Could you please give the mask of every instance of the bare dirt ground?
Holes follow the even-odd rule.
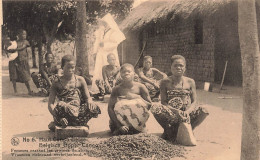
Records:
[[[186,158],[180,157],[173,158],[177,160],[187,159],[192,160],[238,160],[240,156],[242,115],[242,101],[241,97],[242,93],[242,88],[230,87],[224,86],[224,90],[218,93],[218,89],[214,89],[213,92],[208,92],[201,90],[197,90],[199,102],[206,104],[210,113],[205,122],[195,129],[194,133],[198,143],[196,147],[184,147],[186,150]],[[22,138],[27,137],[30,141],[32,137],[40,138],[54,137],[54,133],[50,132],[47,127],[52,118],[48,111],[47,106],[46,98],[40,97],[31,97],[26,95],[27,92],[24,84],[18,84],[17,86],[19,94],[14,96],[12,85],[9,79],[7,63],[3,60],[2,69],[2,155],[4,160],[11,159],[33,159],[99,159],[97,158],[85,156],[81,157],[16,157],[11,155],[11,150],[14,149],[19,150],[31,148],[32,149],[37,149],[38,143],[28,142],[24,142]],[[107,112],[107,103],[97,102],[101,106],[102,114],[97,119],[93,119],[89,121],[90,129],[90,134],[87,141],[95,142],[95,141],[107,139],[111,137],[108,125],[109,118]],[[162,133],[162,129],[151,114],[147,124],[148,132],[159,137]],[[11,139],[16,136],[20,141],[19,145],[15,146],[11,144]],[[231,97],[234,99],[222,99],[218,97]],[[34,91],[37,89],[31,81],[31,85]]]

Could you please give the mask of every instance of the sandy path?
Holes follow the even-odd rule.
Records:
[[[241,88],[227,87],[227,91],[221,91],[229,94],[222,94],[214,92],[206,92],[198,89],[198,95],[199,101],[207,105],[210,115],[203,124],[194,131],[195,136],[198,141],[198,145],[195,147],[186,147],[187,151],[187,159],[196,160],[235,160],[239,159],[240,153],[240,144],[242,117],[241,111],[242,106],[242,102],[241,98],[237,99],[218,99],[218,97],[225,96],[240,96]],[[9,80],[7,67],[3,65],[2,76],[3,97],[2,102],[2,124],[3,130],[2,134],[3,138],[2,141],[3,159],[43,159],[45,158],[27,157],[12,157],[10,154],[11,149],[36,148],[35,143],[22,142],[24,136],[25,137],[52,137],[55,135],[52,132],[48,131],[47,125],[52,119],[47,108],[47,102],[44,102],[45,98],[37,97],[30,97],[26,96],[26,89],[24,84],[17,84],[19,95],[13,96],[12,86]],[[102,138],[106,138],[110,136],[108,124],[107,104],[98,102],[103,113],[97,119],[93,119],[89,121],[91,135],[89,135],[89,139],[94,141]],[[147,124],[148,132],[153,134],[160,135],[163,131],[152,115]],[[18,146],[11,146],[11,139],[12,137],[16,137],[21,141]],[[55,157],[51,159],[71,159],[70,157]],[[74,157],[73,159],[82,159],[82,157]],[[94,159],[96,158],[84,157],[86,159]],[[32,84],[34,90],[36,90],[35,86]]]

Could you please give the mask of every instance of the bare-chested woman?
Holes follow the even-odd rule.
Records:
[[[111,53],[107,55],[107,59],[108,65],[103,66],[102,70],[102,74],[103,80],[98,80],[96,81],[96,85],[98,86],[100,93],[101,96],[105,94],[111,94],[112,90],[112,89],[115,85],[117,79],[119,75],[119,71],[120,67],[116,65],[116,59],[114,54],[112,53]]]
[[[75,61],[73,55],[67,55],[62,58],[61,66],[63,70],[63,76],[59,77],[57,81],[53,82],[50,92],[49,99],[48,108],[51,114],[53,115],[54,121],[50,123],[49,127],[50,131],[55,129],[55,125],[64,127],[71,126],[87,126],[88,121],[92,118],[96,118],[101,112],[99,107],[93,102],[90,96],[85,79],[82,77],[74,74],[75,68]],[[57,104],[58,105],[54,105],[56,96],[59,100]]]
[[[125,64],[121,66],[120,72],[122,80],[121,83],[112,89],[112,92],[108,106],[108,112],[110,119],[110,128],[113,134],[117,135],[118,134],[132,134],[145,131],[145,122],[149,117],[149,113],[146,111],[150,108],[151,100],[147,88],[143,84],[134,81],[134,67],[130,64]],[[120,110],[123,112],[127,110],[129,117],[120,114]],[[132,118],[138,122],[138,125],[134,126]],[[138,114],[142,116],[138,117]]]
[[[174,55],[171,59],[172,63],[171,66],[172,76],[166,78],[162,80],[160,87],[161,100],[161,104],[154,104],[151,110],[158,123],[163,127],[164,131],[163,137],[172,141],[176,139],[178,128],[180,122],[190,122],[193,129],[199,125],[206,117],[209,113],[201,106],[197,106],[197,98],[195,82],[193,79],[183,76],[186,69],[186,62],[184,57],[180,55]]]
[[[137,72],[138,75],[141,80],[141,84],[142,82],[147,88],[152,99],[154,98],[158,98],[158,97],[160,93],[160,88],[159,83],[160,85],[160,80],[155,78],[156,75],[159,75],[161,78],[162,79],[167,77],[168,76],[164,73],[155,68],[152,68],[152,57],[150,56],[145,56],[144,58],[143,67],[138,69]]]

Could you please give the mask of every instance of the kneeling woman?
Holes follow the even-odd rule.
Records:
[[[151,101],[147,88],[142,84],[134,81],[134,67],[130,64],[123,64],[120,70],[120,74],[122,79],[121,83],[113,88],[108,106],[108,112],[110,119],[110,127],[111,131],[114,135],[123,134],[133,134],[145,131],[145,124],[149,117],[148,109],[150,109],[150,105]]]
[[[40,69],[40,73],[38,74],[37,75],[34,71],[31,75],[32,79],[36,86],[44,96],[48,96],[50,91],[50,88],[53,82],[57,80],[59,68],[57,66],[54,61],[54,57],[53,54],[49,53],[46,53],[45,57],[46,63],[44,63],[42,67]]]
[[[96,118],[101,112],[99,107],[93,103],[88,90],[87,85],[84,78],[80,76],[74,75],[75,67],[75,62],[74,57],[70,55],[67,55],[62,58],[61,66],[63,70],[63,76],[57,79],[59,80],[54,82],[51,88],[49,98],[48,108],[50,112],[54,117],[54,121],[49,125],[49,129],[54,130],[55,125],[64,127],[69,126],[88,126],[87,123],[92,117]],[[56,95],[59,101],[56,106],[54,104]]]
[[[191,123],[192,129],[199,125],[206,117],[208,113],[205,109],[197,105],[197,101],[195,81],[193,79],[183,76],[186,68],[186,62],[184,57],[180,55],[174,55],[171,59],[172,63],[171,66],[172,76],[166,78],[162,80],[160,89],[161,97],[161,104],[154,104],[151,110],[158,123],[163,127],[164,131],[163,137],[168,140],[175,141],[177,135],[179,123],[183,122],[187,122]]]

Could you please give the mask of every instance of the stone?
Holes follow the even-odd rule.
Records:
[[[55,135],[56,139],[60,140],[65,139],[71,137],[87,137],[89,134],[89,128],[86,126],[67,126],[66,128],[58,127],[60,126],[55,126]]]

